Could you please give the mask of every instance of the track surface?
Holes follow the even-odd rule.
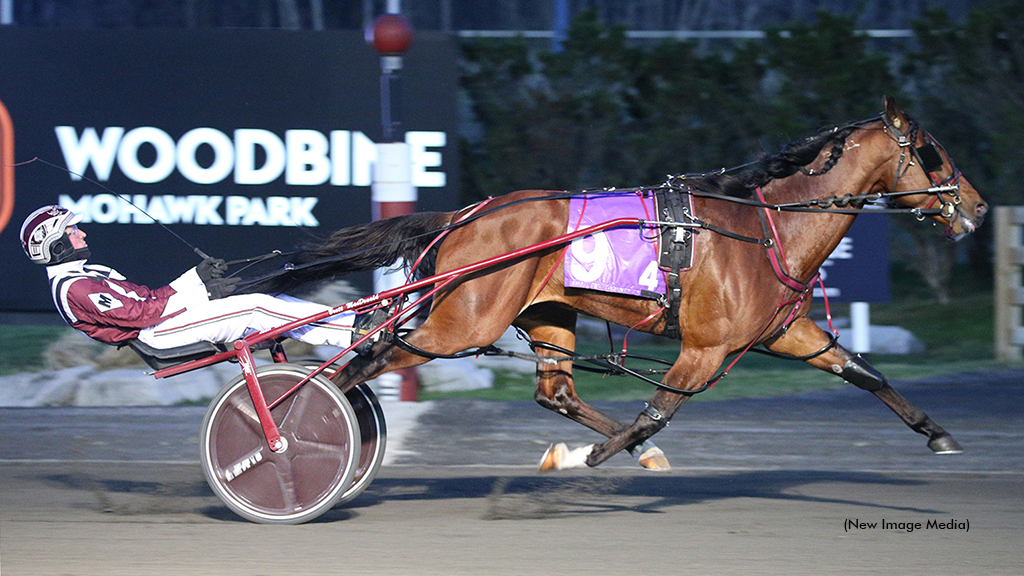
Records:
[[[640,470],[627,455],[617,456],[598,469],[539,476],[533,466],[549,442],[591,443],[596,435],[531,403],[448,401],[417,405],[418,418],[401,406],[385,406],[396,441],[390,460],[367,491],[351,503],[301,527],[260,526],[240,521],[208,490],[199,467],[196,444],[203,408],[56,409],[0,409],[0,575],[47,574],[464,574],[468,575],[685,573],[702,574],[1023,574],[1024,562],[1024,371],[1019,370],[896,386],[955,436],[968,451],[960,456],[937,456],[870,394],[853,389],[769,399],[696,403],[685,406],[657,440],[676,468],[661,475]],[[600,405],[627,420],[644,407],[639,402]]]

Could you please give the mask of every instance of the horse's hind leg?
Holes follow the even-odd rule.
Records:
[[[615,454],[622,450],[648,442],[651,437],[667,425],[670,419],[689,397],[684,391],[697,389],[710,378],[725,356],[725,350],[714,348],[701,350],[689,350],[682,353],[661,382],[665,385],[678,390],[659,389],[653,396],[647,407],[639,414],[634,422],[610,437],[605,442],[576,449],[572,453],[565,455],[566,464],[560,467],[567,467],[585,464],[592,467],[597,466]]]
[[[657,390],[648,405],[630,426],[601,444],[593,446],[586,458],[586,464],[592,467],[597,466],[619,451],[640,442],[644,442],[665,427],[678,409],[692,396],[692,392],[705,384],[712,376],[725,357],[726,351],[721,346],[701,349],[694,347],[687,349],[684,344],[684,349],[662,380],[662,384],[681,391],[677,392],[663,388]]]
[[[538,346],[536,353],[542,358],[549,358],[548,362],[539,362],[537,366],[535,399],[541,406],[563,415],[608,437],[612,436],[627,428],[626,424],[582,401],[576,393],[573,380],[571,360],[556,360],[565,354]],[[561,307],[548,304],[540,304],[530,308],[516,320],[515,325],[526,331],[534,342],[550,344],[565,350],[574,350],[577,313]],[[667,470],[670,466],[662,451],[649,442],[626,447],[646,469]],[[567,451],[563,444],[551,447],[541,460],[541,472],[558,467],[558,460],[553,451]]]
[[[835,345],[826,352],[808,360],[808,364],[838,376],[857,387],[871,392],[897,414],[911,429],[928,437],[928,447],[937,454],[955,454],[964,451],[951,435],[889,385],[885,377],[860,356],[856,355],[839,345]],[[827,345],[830,337],[806,317],[796,320],[785,334],[769,346],[771,350],[796,356],[803,356],[819,351]]]

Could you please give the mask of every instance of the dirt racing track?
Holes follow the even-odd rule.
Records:
[[[463,400],[416,404],[388,404],[389,456],[373,484],[353,501],[299,527],[246,523],[226,508],[207,486],[198,463],[198,436],[203,407],[0,409],[0,575],[51,574],[509,574],[1020,574],[1024,559],[1024,369],[897,384],[897,388],[954,435],[967,451],[959,456],[936,456],[872,395],[854,388],[771,399],[690,403],[656,439],[675,467],[668,473],[644,472],[627,455],[618,455],[598,469],[537,475],[534,465],[550,441],[565,441],[572,446],[598,441],[594,434],[529,402],[501,403]],[[643,408],[642,403],[609,403],[599,405],[626,420]]]

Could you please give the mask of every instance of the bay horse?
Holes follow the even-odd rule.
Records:
[[[344,391],[381,373],[419,365],[432,358],[492,344],[512,325],[525,332],[533,342],[552,344],[539,348],[535,398],[538,403],[608,437],[603,442],[571,450],[558,443],[541,460],[541,470],[598,464],[627,449],[648,469],[669,469],[667,458],[648,439],[662,428],[692,394],[704,388],[727,358],[755,346],[802,360],[875,395],[915,431],[928,437],[928,447],[937,454],[963,451],[952,436],[890,386],[885,377],[861,357],[850,352],[809,319],[811,284],[822,264],[839,243],[866,202],[881,200],[944,224],[947,235],[958,240],[980,226],[989,207],[933,137],[886,96],[881,117],[840,126],[786,146],[782,151],[732,173],[725,171],[675,179],[672,185],[693,194],[693,211],[704,228],[694,235],[693,268],[681,274],[677,323],[680,351],[648,405],[632,423],[625,423],[581,401],[574,389],[571,359],[564,353],[575,349],[577,315],[581,313],[654,334],[669,332],[669,308],[655,300],[564,287],[560,246],[534,252],[460,278],[435,294],[425,321],[404,338],[412,347],[383,339],[374,345],[372,357],[358,357],[332,377]],[[470,209],[440,213],[419,213],[347,228],[292,255],[293,271],[264,281],[259,290],[281,289],[393,263],[399,258],[412,263],[446,228],[447,232],[428,252],[423,270],[443,272],[534,245],[567,233],[569,202],[565,193],[527,189],[492,199],[484,212],[469,217]]]

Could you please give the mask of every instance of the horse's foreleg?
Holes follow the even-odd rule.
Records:
[[[539,347],[536,354],[543,359],[537,366],[535,399],[541,406],[565,416],[606,436],[610,437],[627,428],[626,424],[582,401],[576,393],[573,381],[571,360],[561,360],[563,353]],[[520,316],[514,324],[527,331],[534,342],[551,344],[565,350],[575,350],[575,327],[577,314],[573,311],[560,307],[542,304],[535,306]],[[627,447],[644,467],[652,469],[666,469],[670,467],[663,453],[653,443],[647,442],[641,445]],[[541,459],[541,472],[565,466],[561,459],[567,449],[563,444],[551,446]]]
[[[928,437],[928,447],[937,454],[954,454],[964,451],[951,435],[929,418],[925,412],[916,407],[889,385],[885,377],[864,359],[837,344],[826,352],[808,360],[808,364],[838,376],[857,387],[871,392],[897,414],[911,429]],[[813,353],[825,347],[831,338],[806,317],[795,321],[788,331],[769,346],[770,350],[796,356],[802,356]]]
[[[678,409],[688,400],[690,396],[659,389],[645,408],[638,416],[632,425],[600,444],[594,445],[587,454],[585,462],[588,466],[595,467],[602,463],[618,452],[631,446],[648,442],[651,437],[668,425],[669,421]]]

